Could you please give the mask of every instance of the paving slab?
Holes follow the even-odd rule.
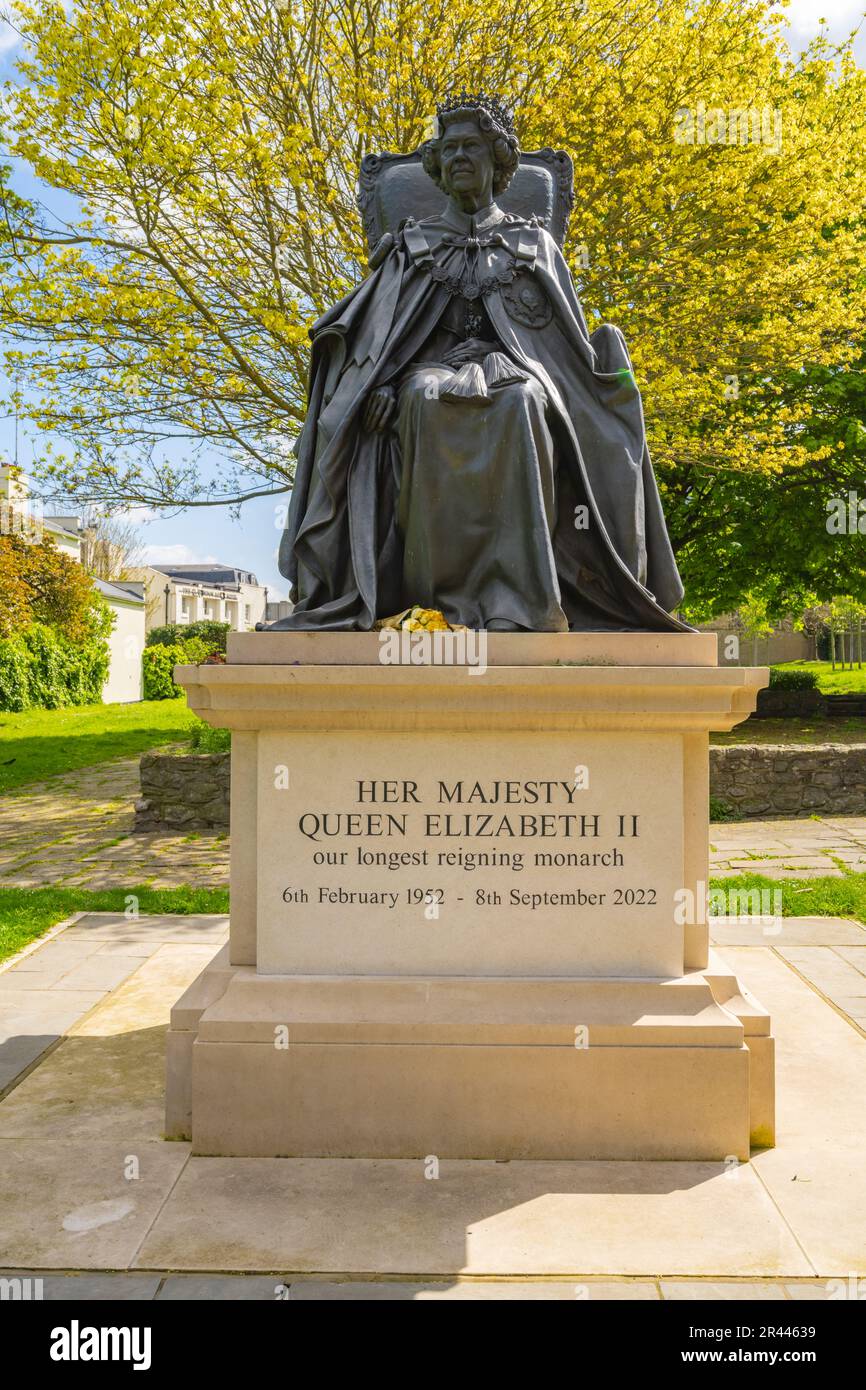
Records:
[[[783,867],[790,870],[818,869],[823,874],[828,874],[839,867],[829,861],[827,856],[798,853],[790,850],[784,854],[770,858],[753,858],[743,859],[730,857],[730,864],[747,872],[761,873],[764,867]]]
[[[124,1270],[131,1265],[144,1238],[188,1158],[188,1145],[178,1143],[140,1145],[132,1155],[139,1159],[139,1178],[128,1180],[130,1144],[70,1140],[14,1139],[0,1139],[0,1267],[97,1270]]]
[[[661,1297],[667,1301],[786,1301],[785,1287],[781,1283],[709,1280],[702,1282],[660,1280]]]
[[[733,859],[729,860],[732,874],[740,875],[747,873],[756,873],[765,878],[777,881],[792,880],[812,880],[826,877],[835,878],[843,878],[843,870],[828,858],[826,867],[801,868],[786,864],[785,859],[781,859],[739,862]]]
[[[837,995],[862,995],[862,1007],[866,1007],[866,977],[829,947],[788,946],[781,941],[775,944],[779,954],[792,965],[823,993],[832,999]]]
[[[753,844],[757,853],[757,837],[753,835],[739,838],[734,838],[728,835],[715,835],[710,831],[710,847],[712,852],[717,853],[731,852],[739,855],[747,848],[751,848]],[[790,845],[783,840],[761,839],[760,844],[760,852],[784,853],[790,852]]]
[[[423,1161],[332,1159],[217,1159],[192,1157],[150,1232],[137,1259],[137,1268],[291,1270],[328,1273],[568,1275],[674,1273],[729,1275],[812,1275],[814,1271],[754,1175],[745,1164],[733,1175],[714,1163],[442,1161],[438,1181],[425,1180]]]
[[[862,1030],[866,1030],[866,998],[861,994],[854,996],[847,996],[843,993],[835,993],[829,996],[832,1003],[854,1023]]]
[[[228,935],[229,916],[213,914],[191,915],[141,915],[132,919],[117,913],[90,913],[82,916],[63,933],[63,939],[75,942],[88,941],[119,943],[141,942],[178,943],[212,942],[221,943]]]
[[[68,1140],[115,1141],[125,1144],[130,1152],[143,1144],[161,1141],[164,1129],[165,1029],[159,1026],[108,1035],[82,1034],[66,1038],[47,1058],[15,1087],[0,1106],[0,1138],[32,1139],[55,1144]]]
[[[126,980],[130,975],[141,967],[142,962],[140,957],[119,955],[103,956],[94,951],[87,959],[72,967],[57,983],[57,988],[64,990],[70,989],[111,991]]]
[[[124,941],[105,940],[88,943],[95,947],[94,954],[99,956],[118,954],[124,956],[134,956],[140,959],[147,958],[155,953],[164,942],[158,940]]]
[[[91,957],[100,948],[94,942],[86,940],[75,940],[69,936],[68,928],[45,942],[35,941],[27,953],[3,963],[3,967],[0,971],[0,987],[7,985],[13,975],[40,974],[53,980],[60,978],[71,969]]]
[[[866,978],[866,945],[862,946],[840,946],[834,948],[836,952],[839,956],[850,964],[854,966],[858,972]]]
[[[809,946],[866,945],[866,926],[851,919],[824,917],[782,917],[781,932],[774,932],[771,944],[786,946]],[[751,919],[733,917],[725,918],[715,917],[710,919],[710,941],[721,946],[767,946],[768,933],[764,925]]]
[[[175,931],[175,941],[118,942],[110,934],[127,921],[117,914],[99,914],[100,930],[73,937],[74,925],[9,964],[0,974],[0,1093],[6,1091],[45,1052],[67,1034],[71,1034],[93,1008],[113,995],[113,1004],[105,1020],[106,1034],[140,1031],[148,1026],[163,1027],[172,1004],[208,961],[225,936],[225,917],[196,918],[193,932]],[[172,929],[164,917],[158,929],[171,937]]]
[[[102,993],[51,989],[22,990],[0,986],[0,1090],[5,1089],[24,1070],[29,1066],[102,998]]]
[[[724,949],[720,953],[745,981],[771,1015],[776,1042],[777,1078],[777,1147],[754,1155],[749,1168],[764,1186],[817,1274],[824,1279],[866,1272],[866,1175],[862,1156],[866,1150],[866,1107],[862,1101],[866,1068],[866,1038],[837,1013],[772,950]]]
[[[159,1301],[284,1301],[291,1297],[289,1284],[279,1276],[195,1275],[176,1276],[172,1275],[164,1280],[157,1296]]]
[[[157,951],[139,963],[139,968],[120,986],[105,997],[97,1012],[68,1029],[71,1036],[106,1036],[165,1026],[172,1006],[215,954],[215,946],[179,941],[161,945]]]
[[[858,1300],[866,1291],[866,1287],[861,1282],[858,1288],[855,1281],[835,1279],[816,1283],[806,1283],[786,1284],[785,1289],[789,1299],[797,1301],[827,1301]]]
[[[13,1036],[0,1042],[0,1097],[9,1088],[13,1086],[17,1078],[36,1062],[43,1053],[58,1042],[61,1034],[56,1032],[33,1033],[26,1035]]]

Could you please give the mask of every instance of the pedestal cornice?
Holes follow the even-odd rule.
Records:
[[[682,732],[728,731],[754,711],[758,691],[768,683],[768,669],[645,665],[490,665],[483,672],[472,666],[414,665],[292,665],[231,663],[224,665],[178,666],[174,678],[187,689],[190,707],[207,722],[234,730],[286,729],[327,730],[333,728],[401,731],[514,729],[519,730],[592,729],[675,730]]]

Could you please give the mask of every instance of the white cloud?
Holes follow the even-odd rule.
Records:
[[[810,37],[819,30],[819,20],[824,20],[829,30],[837,35],[854,27],[864,8],[863,0],[792,0],[783,12],[792,31],[798,36],[803,35]]]
[[[220,563],[215,556],[202,554],[193,550],[185,544],[153,544],[144,546],[142,552],[143,558],[142,563],[155,565],[168,564],[212,565]]]

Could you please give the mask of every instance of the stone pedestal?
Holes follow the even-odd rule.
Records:
[[[191,1138],[197,1154],[410,1157],[747,1159],[751,1143],[773,1143],[773,1046],[768,1017],[725,967],[707,955],[708,731],[730,729],[750,713],[767,672],[716,666],[716,638],[701,634],[501,634],[394,639],[372,634],[260,633],[233,636],[226,666],[181,667],[176,674],[202,718],[232,730],[231,942],[174,1006],[168,1042],[167,1133]]]

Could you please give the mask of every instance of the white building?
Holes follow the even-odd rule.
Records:
[[[294,610],[294,605],[291,600],[281,600],[269,601],[266,606],[266,622],[269,623],[280,621],[290,616]]]
[[[142,582],[146,604],[146,629],[148,633],[155,627],[174,623],[185,625],[204,620],[228,623],[233,631],[253,631],[258,623],[264,621],[267,599],[267,588],[259,584],[254,574],[238,568],[216,564],[212,565],[151,565],[131,567],[126,571],[126,579]]]
[[[103,700],[108,703],[140,701],[142,694],[142,669],[141,660],[145,637],[145,604],[143,586],[117,581],[109,583],[94,578],[93,583],[111,608],[115,621],[108,639],[110,663],[108,676],[103,689]],[[31,501],[26,480],[19,469],[3,464],[0,468],[0,529],[25,534],[24,520],[30,522],[34,527],[51,536],[60,550],[75,562],[81,563],[82,536],[81,519],[75,515],[43,516],[39,504]]]
[[[109,638],[110,667],[102,695],[104,703],[124,703],[141,701],[142,695],[142,656],[145,635],[144,618],[145,607],[142,585],[121,580],[110,582],[94,579],[94,585],[107,601],[114,614],[115,622]]]

